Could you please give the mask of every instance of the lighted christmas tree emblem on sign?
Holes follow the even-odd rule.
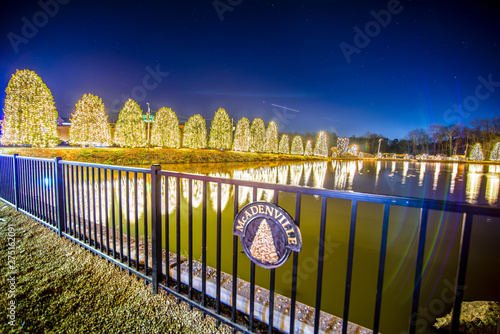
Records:
[[[262,267],[272,269],[280,266],[285,263],[292,251],[300,252],[302,241],[300,231],[290,216],[285,210],[278,206],[267,202],[255,202],[245,206],[237,215],[234,222],[233,234],[239,236],[244,251],[251,261]]]

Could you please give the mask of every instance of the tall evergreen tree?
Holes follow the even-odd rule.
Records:
[[[6,95],[4,109],[4,119],[2,125],[2,135],[0,142],[6,145],[30,145],[34,147],[54,147],[60,142],[57,132],[57,126],[56,121],[58,117],[51,92],[35,72],[28,70],[17,71],[12,76],[6,89]]]
[[[204,119],[201,115],[198,114],[191,117],[186,123],[184,128],[183,145],[185,147],[196,149],[203,148],[207,148],[207,136],[206,123]]]
[[[296,155],[304,155],[304,148],[302,140],[303,139],[299,136],[295,136],[292,141],[291,154]]]
[[[114,142],[121,147],[133,148],[146,146],[146,128],[144,123],[140,106],[134,100],[129,99],[125,104],[123,108],[120,112],[115,128]]]
[[[277,124],[273,121],[271,121],[268,126],[266,130],[265,137],[265,144],[264,151],[268,153],[277,153],[278,151],[278,131]]]
[[[500,161],[500,142],[497,142],[494,147],[491,153],[490,157],[490,161]]]
[[[232,126],[231,121],[227,113],[223,108],[219,108],[215,115],[211,125],[209,143],[209,147],[215,149],[231,149],[232,143]]]
[[[471,160],[476,161],[482,161],[484,160],[484,156],[481,149],[481,144],[477,143],[474,147],[471,153],[470,158]]]
[[[288,135],[284,134],[285,135],[282,135],[279,145],[278,153],[283,154],[290,154],[290,150],[289,141]]]
[[[153,146],[165,147],[170,148],[179,148],[181,145],[181,136],[178,119],[174,111],[169,108],[163,107],[156,113],[153,125],[151,132],[151,142]]]
[[[314,150],[314,155],[317,156],[327,157],[328,155],[328,150],[326,136],[325,132],[321,131],[322,132],[319,132]]]
[[[250,129],[250,124],[247,118],[244,117],[238,121],[235,132],[233,147],[233,151],[248,152],[249,150],[251,138]]]
[[[72,115],[69,133],[69,142],[73,145],[89,146],[102,145],[110,145],[112,141],[110,127],[102,100],[97,96],[90,94],[86,94],[77,102],[75,111]]]
[[[254,152],[264,152],[265,136],[265,125],[262,119],[258,118],[255,118],[252,123],[250,130],[251,131],[251,135],[250,150]]]

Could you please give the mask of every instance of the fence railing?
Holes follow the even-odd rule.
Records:
[[[320,322],[322,303],[325,297],[322,292],[325,255],[325,231],[327,224],[327,199],[346,199],[350,205],[350,219],[342,321],[342,333],[347,333],[350,310],[358,203],[376,203],[383,206],[383,213],[372,330],[378,334],[380,327],[390,210],[395,207],[417,208],[420,212],[418,223],[418,246],[415,260],[409,333],[416,333],[420,293],[423,276],[425,245],[430,211],[461,213],[462,223],[457,270],[455,281],[451,333],[458,333],[460,308],[463,298],[472,226],[474,216],[500,216],[500,208],[451,202],[377,195],[263,183],[219,177],[164,171],[157,165],[144,169],[64,161],[59,158],[45,159],[0,155],[0,194],[1,200],[75,242],[152,284],[153,291],[157,293],[160,288],[240,332],[251,333],[255,328],[256,284],[256,266],[251,262],[249,273],[250,288],[247,308],[248,322],[242,321],[238,300],[241,264],[238,238],[222,222],[225,209],[229,202],[227,194],[229,188],[233,195],[233,218],[246,200],[255,201],[264,190],[268,200],[278,204],[280,196],[292,196],[295,223],[299,226],[304,196],[314,196],[321,202],[318,242],[312,328],[314,333],[325,331]],[[298,324],[305,319],[298,319],[296,310],[299,254],[293,253],[287,325],[280,328],[275,298],[276,269],[269,270],[267,313],[261,319],[272,332],[273,327],[295,332],[299,331]],[[221,288],[225,276],[231,276],[230,301],[223,304]],[[207,290],[207,278],[215,275],[215,291],[211,295]],[[195,288],[196,272],[201,278],[201,288]],[[231,249],[232,261],[228,261],[226,249]],[[207,210],[209,198],[213,208],[213,214]],[[183,270],[188,274],[187,280],[181,277]],[[215,229],[215,241],[210,238]],[[181,203],[181,192],[186,201]],[[223,253],[226,260],[223,267]],[[195,260],[195,252],[200,259]],[[208,194],[209,185],[212,191]]]

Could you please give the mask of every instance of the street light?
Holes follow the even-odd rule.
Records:
[[[378,152],[377,157],[380,153],[380,150],[382,138],[380,138],[379,141]]]

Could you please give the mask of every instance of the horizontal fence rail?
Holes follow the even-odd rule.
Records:
[[[346,200],[350,208],[347,260],[341,328],[343,334],[353,330],[349,322],[357,226],[360,203],[375,203],[381,205],[383,213],[372,326],[368,332],[379,333],[383,298],[390,212],[396,207],[414,208],[419,209],[417,249],[414,270],[411,311],[408,333],[416,333],[425,258],[427,227],[431,210],[461,214],[462,222],[454,295],[451,333],[457,333],[464,289],[473,220],[475,216],[500,216],[500,208],[444,201],[368,194],[255,182],[224,177],[162,171],[159,165],[154,165],[149,169],[123,167],[64,161],[59,158],[45,159],[0,155],[0,197],[2,201],[42,223],[65,237],[152,284],[153,291],[157,293],[159,288],[222,322],[243,333],[252,333],[257,326],[267,326],[270,332],[276,329],[286,332],[310,331],[314,333],[327,332],[333,329],[324,324],[329,315],[321,311],[325,297],[323,293],[326,240],[326,226],[330,224],[327,200],[332,199]],[[310,319],[298,319],[305,306],[297,301],[297,287],[299,271],[299,253],[292,254],[290,294],[286,298],[276,294],[276,269],[268,270],[267,289],[259,288],[256,283],[257,270],[254,263],[241,263],[239,240],[223,222],[226,209],[235,216],[245,203],[262,200],[277,204],[281,196],[292,196],[295,223],[300,226],[305,196],[314,196],[320,203],[319,225],[315,227],[318,238],[316,285],[314,302],[308,307]],[[232,256],[224,256],[223,245],[232,244]],[[239,278],[242,269],[249,273],[248,282]],[[286,299],[289,307],[286,312],[282,310],[282,302]],[[232,204],[228,194],[232,194]],[[246,313],[248,321],[243,320]]]

